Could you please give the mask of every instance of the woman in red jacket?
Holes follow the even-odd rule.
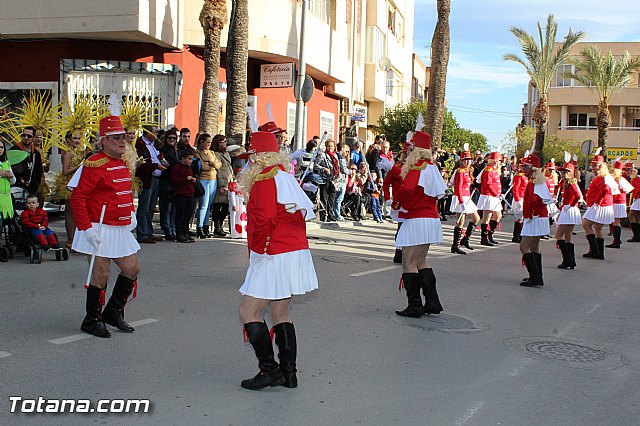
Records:
[[[528,287],[543,286],[542,258],[539,248],[540,238],[549,233],[548,209],[547,205],[553,201],[547,185],[544,173],[540,168],[540,158],[534,155],[529,155],[523,159],[525,173],[529,181],[526,188],[523,200],[523,225],[521,233],[522,237],[520,244],[520,250],[522,254],[522,259],[529,273],[529,277],[523,280],[519,285]]]
[[[524,173],[522,161],[520,163],[519,170],[514,175],[512,179],[512,196],[513,194],[512,208],[514,215],[514,227],[512,235],[512,242],[520,243],[522,239],[521,235],[523,215],[522,213],[524,193],[528,184],[528,179]]]
[[[499,153],[497,151],[490,153],[488,161],[480,176],[481,190],[481,194],[478,200],[477,209],[483,211],[481,223],[481,245],[490,246],[498,244],[493,238],[493,234],[498,225],[502,215],[501,189]]]
[[[629,222],[634,236],[626,241],[628,242],[640,242],[640,177],[638,177],[638,172],[632,163],[629,162],[624,165],[630,182],[633,187],[632,196],[632,202],[629,211]]]
[[[605,246],[609,248],[621,248],[621,231],[620,220],[627,217],[627,193],[633,191],[633,187],[623,175],[623,163],[617,159],[613,164],[612,176],[617,183],[619,191],[619,193],[613,196],[614,219],[612,232],[613,234],[613,242]]]
[[[581,192],[574,174],[575,168],[572,163],[567,162],[559,169],[564,175],[559,187],[562,192],[562,204],[557,221],[557,227],[555,235],[557,242],[557,247],[562,252],[563,262],[557,267],[563,269],[572,269],[576,266],[574,245],[572,242],[572,234],[575,225],[580,225],[582,221],[578,204],[582,199]]]
[[[405,142],[403,145],[402,150],[397,160],[393,165],[393,166],[384,179],[383,184],[383,190],[385,202],[388,206],[391,206],[394,193],[394,191],[398,191],[403,182],[402,171],[407,154],[406,150],[409,143]],[[397,221],[396,237],[399,230],[402,224],[402,220],[398,216],[398,212],[392,209],[391,209],[390,214],[393,220]],[[393,263],[402,263],[402,252],[401,248],[396,247],[393,259]]]
[[[407,294],[408,306],[405,310],[395,312],[400,316],[419,317],[425,314],[439,314],[443,309],[436,290],[436,278],[427,261],[428,252],[431,244],[441,243],[443,239],[442,229],[436,201],[444,196],[446,185],[437,166],[432,163],[431,137],[428,133],[417,131],[412,138],[413,148],[408,147],[408,156],[402,170],[403,184],[394,195],[392,208],[399,211],[399,217],[405,221],[399,230],[396,239],[396,247],[401,247],[403,251],[402,263],[403,267],[402,279]],[[424,306],[419,292],[422,288],[425,299]]]
[[[287,155],[280,153],[275,134],[268,132],[253,132],[250,143],[250,166],[240,176],[240,186],[248,197],[247,212],[248,217],[247,234],[249,250],[249,266],[244,283],[239,290],[243,295],[239,310],[246,334],[256,354],[260,371],[255,377],[242,381],[241,386],[247,389],[258,390],[268,386],[285,386],[291,388],[297,387],[296,364],[296,336],[294,327],[289,316],[289,307],[292,295],[300,295],[317,289],[318,283],[306,235],[306,221],[314,218],[313,205],[289,171],[291,167]],[[275,340],[279,350],[279,365],[275,360],[269,331],[263,317],[263,311],[267,306],[274,324]]]
[[[471,163],[472,158],[470,152],[465,149],[461,154],[460,158],[461,166],[455,171],[454,182],[454,190],[450,210],[457,213],[457,220],[454,228],[453,241],[451,248],[451,253],[462,254],[467,254],[463,251],[458,247],[462,245],[473,251],[469,246],[469,238],[480,218],[478,214],[478,210],[475,204],[471,199],[471,185],[473,180],[472,176]],[[464,226],[466,215],[469,215],[471,219],[466,232],[462,241],[460,240]],[[464,148],[469,148],[466,144]]]
[[[590,184],[586,194],[587,210],[584,214],[582,224],[591,250],[582,257],[604,260],[604,240],[602,231],[603,225],[610,225],[614,220],[613,197],[613,192],[619,192],[617,184],[610,174],[604,159],[601,155],[595,154],[591,162],[592,172],[597,175]]]

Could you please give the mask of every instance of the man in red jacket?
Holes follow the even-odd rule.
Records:
[[[124,321],[124,308],[132,291],[135,298],[137,285],[137,277],[140,269],[137,253],[140,247],[130,231],[135,227],[131,176],[129,168],[122,158],[126,148],[125,132],[119,117],[109,116],[100,121],[100,131],[102,151],[89,157],[84,163],[78,183],[71,195],[71,204],[77,229],[72,248],[78,252],[96,256],[90,284],[87,288],[86,315],[81,326],[81,330],[99,337],[111,337],[104,323],[114,326],[123,332],[134,332],[133,328]],[[120,269],[112,294],[103,312],[104,295],[109,277],[111,259]]]

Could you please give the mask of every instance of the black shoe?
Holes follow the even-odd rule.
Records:
[[[209,226],[207,225],[205,226],[203,226],[202,231],[204,238],[212,238],[212,234],[209,231]]]
[[[396,247],[395,252],[393,259],[393,263],[401,264],[402,262],[402,250],[397,248]]]
[[[273,348],[268,328],[264,322],[251,322],[244,325],[246,333],[258,359],[258,366],[260,370],[258,374],[252,378],[241,381],[241,387],[250,390],[259,390],[269,386],[273,387],[284,384],[285,379],[279,365],[275,362]]]
[[[202,231],[202,228],[198,227],[196,229],[196,237],[200,239],[202,239],[206,238]]]
[[[288,388],[296,388],[298,385],[296,364],[297,348],[295,329],[292,323],[281,323],[274,326],[273,330],[275,334],[275,341],[278,351],[279,366],[284,378],[284,383],[281,385]]]
[[[103,321],[107,324],[115,327],[121,331],[129,333],[133,332],[135,329],[126,322],[124,320],[124,308],[135,286],[135,280],[132,280],[122,275],[118,275],[112,294],[102,314]]]
[[[419,273],[403,273],[402,277],[407,297],[408,303],[408,307],[401,311],[395,311],[396,315],[417,318],[424,316],[424,308],[422,303],[422,299],[420,295],[420,290],[422,286],[421,278]]]
[[[81,330],[85,332],[93,335],[97,337],[106,338],[110,338],[111,336],[110,332],[107,329],[104,322],[92,319],[85,317],[81,325]]]
[[[184,235],[177,234],[176,241],[179,243],[184,243],[191,242],[189,238]]]
[[[176,238],[175,235],[169,232],[165,232],[165,240],[168,241],[175,241]]]

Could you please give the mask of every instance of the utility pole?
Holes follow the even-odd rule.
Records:
[[[301,22],[300,29],[298,68],[295,90],[296,106],[296,112],[295,131],[294,135],[295,139],[295,149],[303,148],[305,143],[303,133],[305,126],[304,102],[302,98],[302,88],[305,81],[306,75],[305,39],[305,31],[307,16],[307,11],[309,4],[309,0],[302,0]]]

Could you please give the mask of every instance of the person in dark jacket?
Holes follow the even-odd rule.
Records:
[[[176,224],[175,220],[176,208],[173,201],[174,195],[173,188],[170,179],[170,171],[172,167],[179,163],[179,152],[177,148],[177,132],[172,129],[166,132],[165,137],[165,141],[160,151],[163,157],[163,162],[167,168],[161,173],[159,185],[159,197],[160,219],[161,228],[163,229],[166,240],[173,241],[176,239]]]
[[[35,134],[35,128],[28,126],[23,129],[21,136],[21,141],[14,145],[10,150],[21,150],[27,152],[28,156],[22,161],[12,165],[12,172],[16,178],[16,182],[14,186],[22,187],[31,194],[36,194],[40,185],[44,173],[43,168],[42,158],[39,151],[34,146],[33,141]]]
[[[158,130],[156,126],[144,126],[143,131],[143,135],[136,142],[136,149],[138,157],[143,159],[143,163],[139,165],[136,171],[136,176],[142,181],[142,189],[138,197],[138,209],[136,214],[137,222],[137,238],[139,243],[156,243],[153,234],[152,220],[155,208],[158,198],[159,182],[159,178],[166,167],[161,163],[161,156],[157,144],[156,134]]]
[[[180,162],[170,169],[170,179],[175,195],[174,202],[176,206],[176,241],[182,243],[191,243],[196,241],[187,234],[191,218],[193,214],[195,202],[194,193],[195,193],[194,186],[196,179],[193,174],[193,170],[191,166],[194,156],[194,151],[190,147],[180,152]]]

